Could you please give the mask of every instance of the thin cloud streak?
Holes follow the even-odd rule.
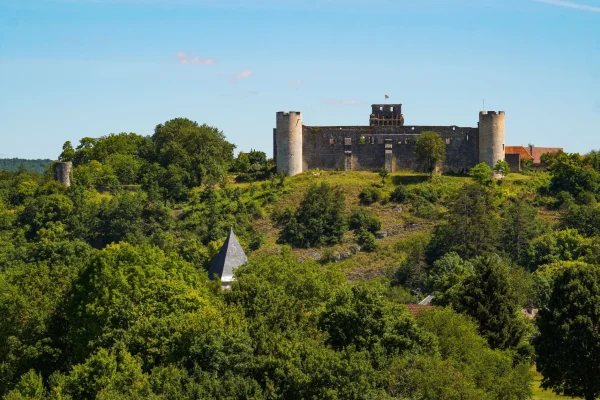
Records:
[[[288,81],[288,85],[293,86],[299,86],[303,85],[303,81],[301,80],[290,80],[292,81]]]
[[[344,99],[346,100],[331,98],[326,100],[326,104],[335,105],[360,105],[364,104],[364,101],[357,100],[353,99]]]
[[[215,59],[209,58],[201,58],[198,56],[193,56],[184,52],[177,52],[176,56],[180,64],[185,65],[214,65],[217,63]]]
[[[558,6],[580,10],[584,11],[600,13],[600,7],[593,6],[566,1],[558,0],[531,0],[539,3],[543,3]]]

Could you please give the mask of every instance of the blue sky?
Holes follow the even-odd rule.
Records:
[[[507,145],[559,146],[575,153],[600,148],[600,0],[500,0],[382,0],[378,1],[344,0],[0,0],[0,157],[57,158],[66,139],[76,144],[82,136],[94,137],[126,131],[150,136],[156,125],[175,117],[185,117],[220,128],[239,150],[260,149],[271,155],[271,143],[276,111],[302,111],[305,125],[367,125],[371,103],[381,103],[386,93],[391,103],[402,103],[406,125],[476,125],[483,98],[487,109],[507,111]]]

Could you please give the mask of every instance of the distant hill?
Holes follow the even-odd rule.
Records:
[[[43,173],[45,169],[53,160],[47,159],[34,159],[36,160],[14,158],[10,159],[0,159],[0,171],[16,172],[19,168],[22,163],[26,169],[39,173]]]

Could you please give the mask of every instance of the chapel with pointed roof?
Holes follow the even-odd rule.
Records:
[[[235,280],[234,273],[235,269],[247,262],[247,257],[243,249],[235,235],[232,228],[229,233],[217,256],[214,260],[209,270],[209,277],[212,281],[217,277],[221,279],[223,289],[230,289],[232,280]]]

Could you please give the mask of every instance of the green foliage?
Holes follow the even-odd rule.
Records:
[[[357,231],[357,232],[363,229],[371,233],[375,233],[381,229],[382,222],[380,218],[375,215],[372,211],[366,208],[356,208],[351,211],[348,221],[349,223],[349,228]]]
[[[184,185],[189,188],[205,184],[216,184],[223,179],[233,159],[233,151],[235,146],[227,142],[223,133],[216,128],[205,125],[199,125],[195,122],[184,118],[177,118],[158,125],[152,138],[154,143],[156,160],[164,169],[172,165],[178,167],[185,172]]]
[[[472,263],[468,261],[464,261],[458,254],[451,252],[446,254],[434,262],[432,266],[428,271],[428,277],[427,279],[428,285],[431,289],[435,304],[442,305],[450,305],[459,301],[459,297],[462,293],[463,282],[475,272]]]
[[[447,252],[454,251],[464,258],[468,258],[495,251],[500,240],[501,226],[501,220],[497,211],[497,204],[492,190],[480,185],[466,185],[450,200],[449,212],[446,223],[436,228],[428,249],[428,258],[431,262]]]
[[[381,200],[383,196],[382,192],[379,188],[372,186],[368,186],[362,190],[359,194],[360,204],[363,205],[370,205],[377,202]]]
[[[328,344],[339,349],[351,347],[358,350],[383,351],[389,355],[400,354],[407,350],[418,352],[424,351],[423,347],[431,347],[431,338],[419,330],[412,317],[405,307],[387,302],[382,295],[382,289],[376,286],[358,285],[339,292],[327,305],[319,321],[319,326],[329,334]]]
[[[472,320],[449,309],[437,309],[423,313],[418,320],[418,325],[427,331],[434,334],[438,342],[441,358],[424,363],[423,367],[418,368],[413,378],[418,382],[414,387],[417,393],[430,393],[423,398],[493,399],[498,398],[528,398],[531,394],[529,363],[516,363],[509,353],[490,349],[485,341],[477,332],[477,326]]]
[[[491,182],[492,174],[492,170],[486,162],[482,162],[473,167],[470,171],[470,175],[478,184],[482,185],[486,185]]]
[[[591,206],[589,205],[578,205],[571,203],[567,208],[568,212],[561,216],[561,225],[565,228],[570,228],[575,229],[580,233],[586,236],[600,236],[600,208],[596,205]]]
[[[377,248],[376,238],[375,238],[374,234],[366,229],[362,228],[359,232],[358,237],[358,243],[361,247],[361,249],[367,252],[374,252]]]
[[[409,196],[409,192],[405,185],[399,184],[390,195],[390,199],[392,202],[399,203],[403,203],[407,200]]]
[[[540,266],[532,275],[534,283],[535,297],[536,305],[538,308],[547,307],[554,284],[554,279],[567,269],[582,268],[592,268],[595,266],[579,261],[559,261]]]
[[[583,160],[584,165],[588,165],[596,171],[600,172],[600,150],[592,150],[587,154],[586,154]]]
[[[444,159],[446,152],[446,145],[444,141],[438,133],[430,131],[425,131],[420,134],[415,143],[414,151],[418,160],[423,166],[426,172],[430,173],[432,177],[437,167]]]
[[[378,173],[382,180],[382,184],[385,184],[385,180],[389,175],[389,171],[385,168],[381,168],[378,172]]]
[[[533,167],[533,159],[529,158],[522,158],[520,162],[521,173],[522,172],[526,174],[532,171]]]
[[[541,265],[548,264],[560,261],[578,261],[593,260],[598,251],[593,240],[582,236],[575,229],[567,229],[565,230],[549,232],[531,241],[527,250],[527,264],[532,271]]]
[[[528,329],[520,310],[522,306],[519,302],[518,294],[511,285],[510,267],[496,255],[485,255],[473,260],[474,273],[465,279],[463,288],[454,307],[459,311],[474,318],[479,326],[479,332],[488,342],[491,348],[504,350],[509,349],[517,349],[525,345],[524,340]]]
[[[598,194],[600,187],[600,172],[590,168],[584,168],[582,160],[578,153],[570,154],[560,152],[558,153],[548,154],[545,160],[541,160],[548,165],[548,169],[551,173],[552,177],[549,189],[553,193],[558,193],[562,191],[566,191],[576,198],[583,193],[588,192]]]
[[[510,172],[510,167],[507,161],[503,160],[498,160],[495,166],[494,167],[494,172],[495,172],[503,177],[507,176]]]
[[[535,343],[537,357],[536,362],[538,371],[543,374],[542,387],[563,395],[583,397],[587,400],[592,400],[600,396],[600,382],[597,378],[600,374],[600,365],[597,359],[600,349],[598,322],[600,318],[600,271],[597,267],[591,268],[564,268],[555,280],[547,307],[540,310],[539,329],[540,334]]]
[[[524,199],[517,199],[509,203],[502,211],[503,226],[502,241],[502,245],[505,252],[516,262],[521,265],[527,265],[527,252],[531,241],[535,239],[547,230],[546,224],[539,216],[538,210],[528,201]]]
[[[281,237],[281,241],[300,247],[310,247],[340,243],[343,233],[347,230],[344,194],[324,182],[319,185],[311,185],[299,206],[286,224]]]

